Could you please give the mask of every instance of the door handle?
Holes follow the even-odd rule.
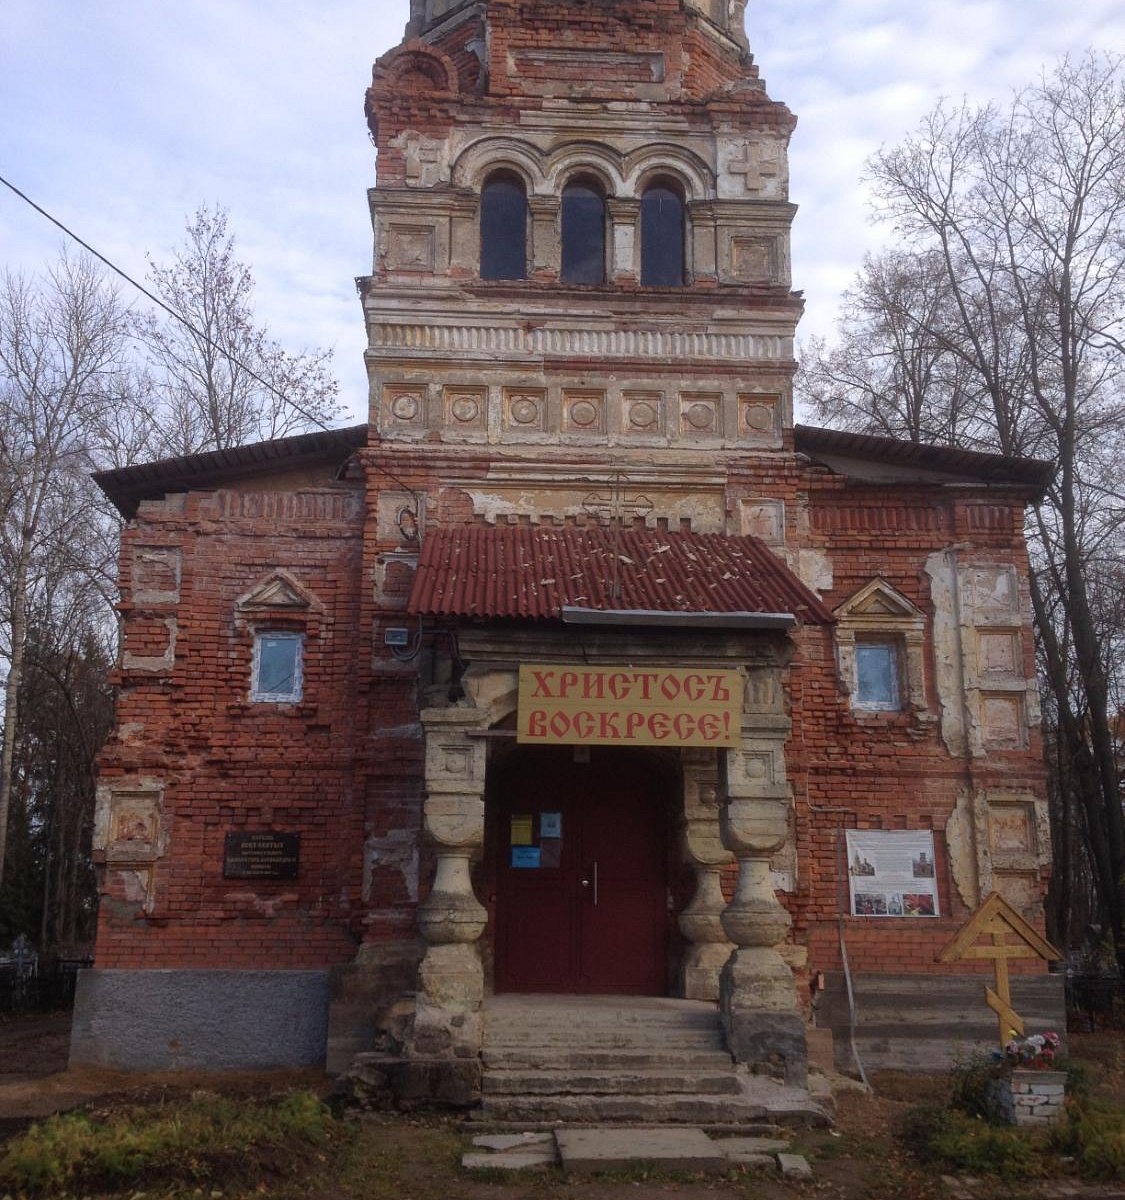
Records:
[[[582,882],[582,886],[586,888],[590,887],[590,883],[594,884],[594,907],[597,908],[597,860],[595,857],[594,862],[594,875],[590,878],[585,878]]]

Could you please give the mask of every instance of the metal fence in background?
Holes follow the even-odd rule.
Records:
[[[1125,979],[1094,975],[1071,974],[1066,976],[1065,988],[1068,1029],[1075,1032],[1092,1032],[1098,1030],[1125,1030]]]
[[[73,1006],[78,971],[91,963],[84,960],[63,960],[46,967],[37,966],[33,971],[21,969],[13,963],[0,961],[0,1017],[59,1011]]]

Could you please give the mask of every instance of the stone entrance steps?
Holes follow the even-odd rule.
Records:
[[[752,1076],[737,1068],[726,1051],[717,1008],[714,1004],[650,997],[503,996],[487,999],[484,1012],[483,1101],[474,1119],[491,1123],[676,1123],[714,1126],[760,1124],[824,1124],[828,1118],[804,1091]]]

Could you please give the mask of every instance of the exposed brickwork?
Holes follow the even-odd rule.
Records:
[[[146,905],[136,891],[135,867],[117,855],[106,871],[96,958],[101,967],[239,966],[268,967],[322,966],[352,958],[361,928],[363,813],[357,797],[354,761],[365,717],[358,684],[358,602],[363,506],[356,487],[325,482],[319,489],[292,493],[226,491],[190,495],[185,503],[147,504],[123,536],[121,590],[126,650],[155,655],[164,649],[153,633],[172,617],[176,624],[175,660],[169,669],[121,670],[117,732],[101,757],[101,784],[129,789],[138,778],[159,780],[163,787],[163,834],[173,852],[155,862]],[[253,615],[258,627],[305,631],[304,692],[299,704],[253,704],[249,700],[253,629],[238,613],[238,598],[282,566],[316,598],[321,611]],[[259,829],[301,832],[301,873],[298,882],[223,879],[223,843],[226,832]],[[183,576],[178,599],[145,605],[133,601],[132,548],[157,546],[180,551]]]
[[[456,623],[427,623],[418,656],[394,652],[387,631],[414,640],[420,628],[406,613],[419,542],[436,524],[586,524],[615,480],[630,498],[620,518],[652,528],[760,536],[835,610],[877,579],[900,596],[922,631],[916,690],[897,712],[858,711],[848,695],[838,632],[808,625],[793,632],[785,675],[785,774],[792,791],[794,857],[777,868],[790,873],[791,961],[808,973],[839,969],[838,921],[848,902],[844,830],[932,830],[940,918],[844,918],[849,958],[854,971],[934,973],[936,953],[966,917],[990,857],[964,830],[991,802],[1031,808],[1045,795],[1041,748],[1025,686],[1034,676],[1021,513],[1030,491],[935,468],[878,484],[878,459],[829,461],[795,452],[791,409],[792,341],[802,302],[789,283],[786,146],[795,118],[769,96],[747,52],[680,0],[495,0],[443,15],[376,63],[365,111],[379,151],[374,275],[361,283],[373,393],[369,437],[346,470],[288,470],[282,457],[252,478],[142,502],[122,541],[123,644],[118,729],[100,761],[100,783],[108,798],[97,962],[100,967],[328,967],[352,961],[358,948],[416,958],[417,911],[433,879],[434,854],[422,835],[426,749],[420,713],[461,697]],[[607,285],[559,285],[556,157],[570,140],[605,164],[638,193],[618,195]],[[683,179],[696,170],[691,276],[684,288],[641,288],[632,256],[644,170],[659,171],[673,141]],[[484,172],[533,160],[528,280],[480,280],[477,193]],[[250,687],[255,628],[304,633],[304,692],[296,704],[252,702]],[[295,880],[223,879],[224,835],[253,829],[300,833],[300,872]],[[675,922],[696,886],[669,818],[669,986],[684,944]],[[489,964],[495,927],[496,817],[490,810],[474,887],[489,916],[481,953]],[[1046,883],[1045,857],[1011,855],[1004,870],[1036,900]],[[1001,615],[973,625],[971,572],[988,574]],[[998,632],[993,676],[971,679],[979,631]],[[596,416],[585,433],[569,405],[578,393]],[[495,158],[471,162],[478,145],[507,139]],[[119,809],[139,828],[114,826]],[[752,427],[746,400],[762,402]]]

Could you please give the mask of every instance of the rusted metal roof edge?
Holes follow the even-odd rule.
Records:
[[[245,478],[281,467],[344,459],[366,444],[368,428],[366,424],[296,435],[133,465],[94,473],[92,478],[126,519],[133,517],[141,500],[173,492]]]
[[[620,535],[622,548],[633,554],[632,543],[652,540],[664,543],[657,553],[678,545],[693,563],[710,559],[710,571],[673,580],[676,604],[664,604],[662,594],[669,590],[663,577],[652,582],[662,587],[647,589],[644,578],[626,570],[621,581],[626,594],[616,601],[596,587],[590,569],[605,570],[583,553],[589,530],[446,526],[433,529],[424,540],[407,608],[410,614],[483,620],[560,620],[564,609],[610,614],[648,612],[686,615],[675,622],[691,621],[691,614],[751,614],[759,623],[778,614],[799,624],[830,625],[836,620],[820,599],[767,547],[754,537],[628,530]],[[677,551],[662,560],[661,572],[670,578],[678,571]],[[561,568],[573,586],[564,589],[555,582]],[[597,603],[583,603],[586,595],[573,595],[574,591],[597,593]],[[732,573],[750,572],[741,586]],[[694,591],[702,603],[682,603]],[[607,623],[619,618],[609,615],[599,619]]]
[[[624,609],[593,609],[563,605],[561,612],[563,624],[606,626],[652,626],[751,629],[790,629],[798,623],[794,613],[679,611]]]
[[[958,448],[798,424],[794,426],[795,449],[805,454],[830,453],[893,463],[979,478],[983,482],[1022,485],[1041,491],[1048,486],[1055,473],[1055,464],[1043,460],[1008,456]]]

